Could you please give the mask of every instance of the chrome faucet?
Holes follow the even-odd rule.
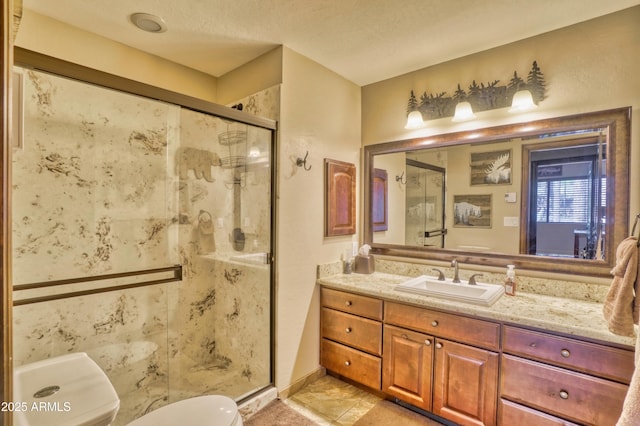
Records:
[[[451,267],[455,268],[454,269],[454,277],[452,281],[454,283],[460,283],[458,264],[457,260],[455,259],[454,258],[451,262]]]
[[[474,274],[469,278],[468,283],[470,285],[477,285],[476,278],[477,277],[482,277],[483,275],[484,274],[477,273],[475,274]]]

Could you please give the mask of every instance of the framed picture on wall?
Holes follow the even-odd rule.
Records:
[[[482,152],[471,153],[470,164],[470,183],[472,186],[477,185],[488,185],[511,184],[512,180],[512,149],[507,149],[498,151]]]
[[[356,168],[354,164],[329,159],[325,159],[325,236],[335,236],[356,234],[356,207],[355,190]]]
[[[492,204],[492,194],[484,194],[480,195],[453,195],[453,205],[454,227],[485,228],[491,228]]]

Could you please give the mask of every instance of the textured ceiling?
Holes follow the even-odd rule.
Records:
[[[549,31],[639,4],[639,0],[326,0],[24,0],[24,8],[215,76],[220,76],[278,46],[283,45],[321,64],[361,86]],[[146,33],[135,28],[127,18],[134,12],[144,12],[162,16],[169,31],[159,34]]]

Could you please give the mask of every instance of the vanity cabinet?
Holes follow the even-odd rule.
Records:
[[[496,409],[498,378],[498,353],[442,339],[436,339],[434,381],[433,412],[442,417],[453,421],[461,425],[496,425]]]
[[[539,418],[541,424],[568,424],[563,419],[580,424],[604,426],[615,425],[620,414],[634,366],[634,352],[526,329],[505,325],[503,329],[503,346],[501,384],[500,423],[506,425],[520,419]]]
[[[408,403],[422,407],[442,417],[462,425],[495,425],[498,376],[498,353],[500,341],[500,324],[392,302],[385,302],[385,335],[383,357],[383,390]],[[386,336],[388,331],[393,332],[393,337]],[[392,379],[385,382],[384,378]]]
[[[617,422],[634,368],[634,351],[513,325],[468,317],[418,306],[321,287],[321,363],[328,370],[461,425],[525,425],[548,426],[594,425],[601,426],[613,425]]]
[[[382,388],[384,392],[410,404],[428,411],[432,411],[432,385],[434,336],[429,335],[389,325],[384,325]]]
[[[376,390],[381,389],[382,347],[382,322],[383,304],[381,300],[364,296],[322,288],[321,293],[321,351],[320,358],[321,364],[331,371]]]

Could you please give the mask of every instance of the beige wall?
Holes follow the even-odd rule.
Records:
[[[212,76],[143,52],[85,31],[67,25],[24,8],[22,19],[15,42],[16,46],[123,77],[205,100],[215,102],[217,97],[217,79]]]
[[[640,5],[623,11],[528,39],[448,62],[366,86],[362,88],[362,127],[363,145],[498,125],[628,106],[633,107],[632,123],[631,172],[630,180],[632,184],[630,199],[616,202],[629,204],[632,220],[640,210],[640,131],[640,71]],[[450,118],[429,121],[423,129],[412,131],[405,130],[407,101],[411,90],[415,90],[417,97],[424,92],[433,93],[446,91],[450,96],[459,82],[464,88],[474,80],[479,83],[500,79],[504,83],[516,72],[525,79],[534,59],[538,62],[547,83],[547,97],[534,112],[516,116],[509,114],[507,108],[477,113],[477,120],[465,123],[452,123]]]
[[[324,238],[324,157],[358,164],[360,152],[360,88],[329,70],[285,47],[283,54],[283,81],[281,93],[281,120],[279,124],[278,228],[277,297],[277,333],[276,386],[281,390],[318,368],[319,346],[319,305],[318,290],[315,284],[317,264],[338,261],[345,249],[351,246],[352,236]],[[295,166],[296,157],[304,157],[308,150],[311,170],[307,171]]]
[[[233,103],[241,99],[265,89],[282,83],[282,47],[278,47],[266,53],[244,65],[218,78],[218,87],[216,103],[226,105]]]

